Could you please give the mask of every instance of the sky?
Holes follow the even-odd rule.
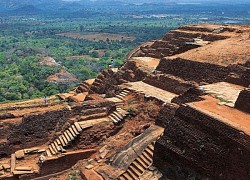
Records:
[[[164,2],[169,1],[176,2],[174,1],[183,2],[203,2],[207,1],[212,2],[223,2],[221,1],[228,2],[250,2],[250,0],[133,0],[135,2]],[[83,0],[62,0],[65,1],[85,1]],[[114,1],[125,1],[126,3],[126,0],[113,0]],[[99,1],[97,0],[90,0],[93,1]],[[110,1],[112,1],[110,0],[108,0]],[[130,0],[128,0],[130,1],[132,0]]]

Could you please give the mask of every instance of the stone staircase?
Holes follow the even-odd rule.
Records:
[[[121,122],[128,114],[128,112],[124,110],[119,107],[117,107],[115,111],[108,116],[108,118],[116,124],[117,123]]]
[[[77,87],[75,91],[76,91],[76,93],[88,92],[90,87],[91,86],[87,83],[85,82],[81,82],[83,83],[80,83],[78,87]]]
[[[67,151],[64,148],[68,146],[82,131],[84,128],[88,128],[87,127],[83,127],[77,122],[76,122],[72,125],[66,130],[54,141],[50,144],[48,149],[46,150],[46,154],[49,158],[50,157],[57,154],[62,153]]]
[[[94,93],[103,94],[105,93],[105,89],[107,85],[109,85],[114,84],[111,82],[115,80],[112,78],[115,73],[110,69],[106,69],[102,71],[101,71],[95,79],[95,80],[91,86],[90,87],[90,92]]]
[[[116,97],[122,100],[124,100],[124,99],[130,92],[130,90],[125,89],[123,90],[118,94],[114,97]]]
[[[117,179],[122,180],[138,180],[143,173],[152,165],[153,160],[154,142],[150,143],[152,144],[149,144],[139,157],[135,159],[133,163],[131,163],[126,172],[125,172]]]

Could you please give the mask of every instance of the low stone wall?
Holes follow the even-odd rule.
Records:
[[[48,160],[43,163],[40,169],[40,173],[41,175],[45,175],[62,171],[63,170],[67,169],[71,167],[75,164],[80,160],[86,159],[87,158],[91,155],[96,152],[93,148],[92,150],[88,150],[76,152],[70,154],[66,154],[66,155],[54,160]]]
[[[183,79],[167,74],[151,74],[147,76],[143,81],[144,82],[151,85],[162,89],[176,94],[181,94],[185,92],[189,89],[193,87],[195,87],[194,83],[186,81],[183,80]]]
[[[245,112],[250,113],[250,88],[246,88],[248,89],[245,89],[241,91],[235,104],[235,106],[236,108]]]
[[[161,59],[161,60],[156,70],[163,72],[167,74],[171,74],[175,76],[177,76],[187,81],[194,81],[198,83],[204,82],[211,83],[219,82],[224,81],[229,73],[230,72],[228,68],[221,66],[218,65],[201,62],[194,61],[182,59],[181,58],[177,58],[173,60],[165,59]]]
[[[171,179],[185,179],[189,177],[200,178],[209,177],[213,179],[249,179],[250,166],[249,162],[250,156],[250,137],[241,132],[222,123],[214,118],[188,106],[181,106],[176,112],[175,117],[171,119],[167,119],[167,125],[165,129],[164,134],[157,142],[155,146],[154,157],[154,165],[167,177]]]
[[[56,159],[50,159],[45,161],[40,167],[40,171],[38,175],[24,175],[18,178],[21,180],[23,180],[32,179],[38,177],[45,176],[50,174],[54,174],[70,168],[76,164],[79,160],[82,160],[88,158],[94,153],[97,151],[93,149],[89,149],[91,150],[84,150],[78,151],[63,155],[63,156]]]
[[[247,67],[247,63],[243,65],[229,65],[228,68],[230,72],[231,73],[227,76],[226,81],[231,83],[236,84],[247,87],[250,85],[250,67]]]
[[[206,92],[204,92],[197,87],[193,87],[189,89],[184,93],[176,97],[174,97],[171,101],[171,103],[175,103],[179,105],[185,104],[186,103],[195,102],[203,100],[205,100],[201,97],[206,94],[204,93]]]
[[[228,37],[217,34],[207,33],[203,28],[189,27],[192,29],[183,29],[191,32],[179,31],[177,30],[183,30],[180,28],[176,30],[173,30],[165,34],[165,35],[162,39],[158,40],[157,40],[150,46],[145,46],[140,48],[139,55],[144,56],[148,56],[158,58],[160,58],[173,55],[182,53],[195,48],[200,47],[200,45],[191,42],[194,42],[194,38],[198,38],[198,37],[205,41],[211,41],[211,42],[219,40],[227,39]],[[187,27],[181,27],[184,28],[189,28]],[[192,31],[196,31],[196,32],[192,32]]]
[[[225,36],[224,36],[216,34],[210,34],[199,32],[183,32],[174,30],[172,31],[171,31],[164,36],[163,40],[179,39],[178,38],[180,37],[187,38],[191,39],[200,37],[202,39],[205,41],[212,41],[212,42],[214,41],[226,39],[229,37]]]

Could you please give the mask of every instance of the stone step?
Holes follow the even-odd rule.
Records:
[[[15,175],[20,175],[29,174],[33,174],[35,172],[33,171],[18,171],[14,170],[13,173]]]
[[[117,95],[122,97],[123,97],[123,98],[127,96],[127,94],[121,93]]]
[[[146,152],[152,160],[153,157],[153,151],[152,151],[148,148],[146,148],[144,152]]]
[[[128,93],[122,92],[118,95],[125,96],[127,96]]]
[[[128,169],[130,169],[133,173],[134,171],[134,173],[138,178],[141,174],[140,171],[135,167],[131,165]]]
[[[115,102],[116,105],[123,105],[125,103],[122,101],[120,102]]]
[[[111,119],[114,123],[118,123],[118,121],[112,117],[110,116],[109,115],[110,121]]]
[[[26,166],[19,166],[14,169],[17,171],[32,171],[32,167]]]
[[[58,145],[62,145],[62,144],[59,139],[59,138],[55,140]]]
[[[138,169],[139,170],[141,174],[145,171],[145,168],[140,164],[135,161],[131,164],[131,165]]]
[[[118,117],[115,113],[114,115],[114,112],[109,115],[111,116],[120,121],[119,115]]]
[[[81,134],[79,133],[74,125],[71,126],[76,135],[77,135]]]
[[[150,144],[149,146],[148,144],[148,148],[152,151],[154,151],[154,145]]]
[[[122,120],[114,114],[113,113],[109,115],[115,119],[115,120],[119,122],[120,121]]]
[[[66,132],[63,133],[63,134],[65,137],[67,141],[67,144],[72,141],[70,139],[70,138]]]
[[[147,165],[144,161],[139,158],[138,158],[134,161],[139,164],[145,169],[147,168]]]
[[[56,154],[58,153],[58,151],[54,143],[51,143],[51,146]]]
[[[152,160],[150,156],[145,152],[144,153],[143,151],[142,156],[147,162],[147,165],[150,165]]]
[[[102,83],[103,83],[103,80],[98,78],[97,79],[96,77],[95,82]]]
[[[54,143],[54,144],[56,148],[56,149],[59,153],[61,150],[60,146],[55,142]]]
[[[123,100],[124,97],[119,95],[116,95],[117,98]]]
[[[138,178],[135,172],[133,172],[129,167],[126,172],[124,173],[126,173],[135,180],[135,179],[139,179]]]
[[[93,85],[98,87],[99,86],[104,84],[96,81],[93,83]]]
[[[71,142],[72,140],[73,142],[74,138],[69,131],[69,130],[64,131],[67,133],[70,139]]]
[[[68,129],[71,134],[71,136],[72,134],[74,138],[78,135],[76,134],[75,133],[72,128],[71,126],[69,129]]]
[[[122,175],[118,178],[121,180],[126,180],[126,178]]]
[[[75,122],[74,124],[78,132],[82,132],[82,129],[78,122]]]
[[[128,180],[134,180],[129,174],[125,173],[122,175]]]
[[[67,146],[68,143],[67,142],[66,137],[65,139],[64,135],[60,135],[62,136],[59,136],[59,138],[63,146],[63,147]]]
[[[52,155],[55,155],[56,153],[52,147],[53,146],[49,145],[49,149]]]
[[[140,160],[142,160],[146,166],[147,168],[150,164],[150,160],[149,160],[145,157],[142,155],[140,156]]]
[[[125,89],[123,89],[122,92],[125,92],[130,93],[132,91]]]
[[[12,172],[13,172],[16,166],[16,156],[14,152],[12,155],[11,153],[11,159],[10,163],[11,169],[10,167],[11,171]]]
[[[47,149],[46,152],[47,156],[49,157],[53,156],[52,155],[49,149]]]
[[[123,119],[123,115],[122,115],[116,111],[112,112],[118,117],[121,119]]]

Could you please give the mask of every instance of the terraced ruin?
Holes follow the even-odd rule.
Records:
[[[38,99],[0,105],[0,179],[69,179],[73,176],[79,179],[97,180],[108,179],[132,180],[141,179],[149,180],[160,179],[250,179],[250,173],[250,81],[250,30],[250,26],[206,25],[188,25],[169,32],[161,39],[151,41],[140,46],[129,53],[123,66],[118,68],[111,68],[101,71],[96,78],[85,81],[68,93],[60,94],[48,98],[48,103],[44,104],[43,99]]]

